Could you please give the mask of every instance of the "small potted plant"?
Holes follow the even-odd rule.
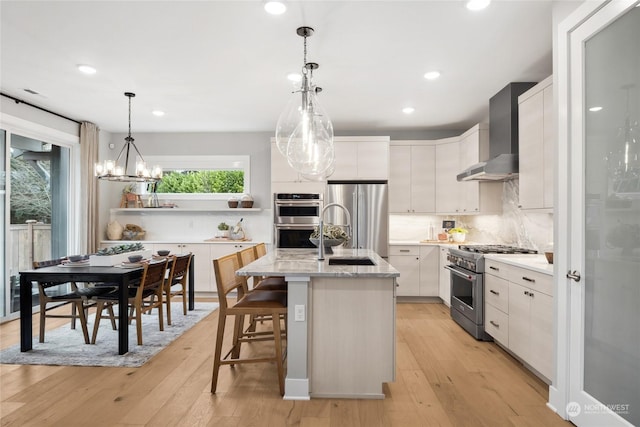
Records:
[[[224,222],[220,222],[222,223],[218,224],[218,228],[219,232],[218,233],[218,237],[221,237],[228,238],[230,234],[230,230],[229,232],[230,227]]]
[[[468,230],[465,229],[460,227],[456,227],[455,228],[451,228],[448,232],[454,242],[464,242],[467,234]]]

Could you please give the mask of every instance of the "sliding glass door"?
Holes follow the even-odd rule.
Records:
[[[10,132],[2,131],[3,178],[2,189],[3,216],[1,225],[4,245],[1,263],[5,280],[0,284],[3,297],[0,318],[9,319],[17,316],[19,308],[19,271],[31,268],[33,260],[44,260],[63,256],[67,254],[70,222],[69,208],[70,204],[71,148]],[[34,294],[34,306],[38,306],[38,297]]]

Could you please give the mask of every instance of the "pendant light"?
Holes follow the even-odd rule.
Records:
[[[125,139],[125,143],[115,161],[113,160],[106,160],[102,163],[96,163],[95,168],[95,173],[98,179],[111,181],[126,182],[141,182],[154,183],[162,179],[162,169],[158,166],[154,166],[151,172],[147,167],[142,155],[136,146],[131,135],[131,98],[135,97],[135,93],[125,92],[124,95],[129,98],[128,135]],[[135,164],[135,174],[129,174],[129,155],[132,147],[138,155],[139,159]]]
[[[289,164],[293,169],[307,177],[315,177],[324,175],[334,162],[333,127],[328,115],[319,102],[317,94],[320,90],[312,82],[313,71],[319,68],[318,63],[307,63],[307,38],[313,34],[314,30],[310,27],[300,27],[295,32],[304,39],[304,63],[302,69],[302,77],[300,90],[295,91],[285,110],[281,114],[276,125],[276,144],[280,152],[286,157]]]

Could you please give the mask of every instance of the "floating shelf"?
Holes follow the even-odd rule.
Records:
[[[259,212],[263,210],[260,208],[221,208],[217,209],[205,208],[196,208],[192,209],[186,208],[111,208],[109,212],[114,213],[167,213],[171,212],[178,213],[185,213],[194,212],[205,213],[228,212]]]

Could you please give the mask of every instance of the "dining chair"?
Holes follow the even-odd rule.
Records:
[[[140,282],[137,286],[131,286],[127,289],[128,293],[129,323],[134,319],[136,323],[137,341],[138,345],[143,345],[142,332],[142,313],[152,311],[155,307],[159,310],[158,314],[159,328],[160,332],[164,330],[163,317],[163,287],[166,275],[168,263],[168,259],[164,259],[166,260],[147,263],[143,266],[144,270]],[[97,312],[92,336],[91,343],[95,345],[103,307],[108,304],[113,305],[117,304],[119,298],[118,294],[119,290],[115,290],[109,293],[95,297]],[[128,308],[120,307],[120,310]]]
[[[223,257],[213,260],[219,303],[219,315],[216,338],[212,379],[211,392],[216,393],[219,370],[221,365],[231,365],[247,363],[275,362],[278,374],[280,395],[284,395],[284,360],[286,356],[286,350],[283,352],[280,322],[280,316],[287,313],[287,293],[279,291],[268,291],[250,292],[245,288],[246,282],[235,274],[239,267],[239,258],[236,252]],[[243,320],[246,315],[268,315],[272,316],[273,332],[269,336],[255,337],[242,337]],[[274,354],[270,356],[241,358],[241,346],[243,342],[263,341],[270,340],[274,343]],[[234,321],[233,338],[231,349],[222,358],[222,351],[225,328],[227,317],[232,317]],[[228,302],[229,294],[235,290],[239,295],[234,305]]]
[[[193,254],[191,253],[182,255],[175,255],[171,257],[171,266],[169,270],[169,274],[164,284],[164,301],[166,304],[167,324],[171,326],[171,301],[173,297],[182,296],[183,314],[187,316],[187,285],[188,273]]]
[[[266,255],[267,253],[266,243],[262,242],[253,246],[253,247],[255,254],[256,259],[260,258]],[[284,281],[284,276],[263,276],[262,279],[278,279],[282,283],[286,283],[285,279]],[[273,281],[272,281],[271,283],[278,283]],[[269,283],[268,281],[264,284]]]
[[[68,318],[72,319],[70,328],[75,329],[75,320],[79,319],[81,326],[85,343],[89,344],[85,307],[83,298],[77,292],[78,288],[76,282],[61,282],[48,281],[44,282],[37,282],[39,298],[40,313],[39,332],[39,342],[43,344],[45,335],[45,326],[46,318]],[[38,269],[52,266],[61,265],[66,258],[51,259],[53,260],[35,261],[32,264],[34,269]],[[47,312],[62,305],[71,304],[71,314],[47,314]],[[70,285],[71,292],[62,289],[62,285]],[[60,293],[61,289],[64,293]]]

